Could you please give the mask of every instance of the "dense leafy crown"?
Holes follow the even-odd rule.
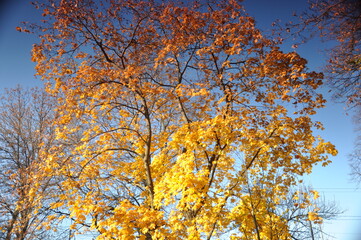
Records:
[[[312,134],[313,127],[322,128],[321,124],[312,122],[310,116],[325,103],[322,97],[314,92],[322,82],[322,74],[307,71],[306,61],[295,52],[285,53],[280,50],[276,42],[265,38],[255,26],[254,20],[245,13],[239,1],[197,1],[191,2],[126,0],[101,2],[66,0],[43,5],[45,22],[41,28],[41,42],[33,47],[33,59],[37,64],[37,73],[47,82],[48,92],[58,98],[57,138],[61,143],[47,153],[46,164],[42,165],[44,174],[59,179],[58,201],[51,206],[55,209],[68,209],[74,228],[93,231],[100,239],[210,239],[219,237],[237,239],[289,239],[291,234],[289,220],[285,218],[287,210],[281,211],[277,208],[287,197],[291,188],[298,184],[298,177],[310,172],[316,163],[328,164],[327,154],[336,154],[335,147]],[[321,221],[316,212],[311,212],[307,218],[312,221]],[[310,205],[309,196],[302,199],[302,209]]]

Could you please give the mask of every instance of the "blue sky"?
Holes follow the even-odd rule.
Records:
[[[348,164],[347,155],[351,153],[356,136],[351,118],[352,112],[347,117],[344,104],[336,104],[329,100],[327,107],[323,109],[315,116],[315,120],[321,121],[325,127],[325,131],[316,133],[335,144],[339,152],[338,156],[332,158],[333,163],[326,168],[316,167],[313,173],[309,176],[305,177],[305,181],[324,194],[327,200],[336,201],[340,207],[347,211],[339,219],[325,224],[324,230],[334,237],[329,239],[344,240],[359,240],[361,235],[361,189],[357,189],[356,184],[351,182],[349,174],[350,170]],[[34,78],[34,64],[30,60],[31,45],[38,41],[35,35],[20,33],[15,30],[21,21],[39,19],[39,12],[34,9],[27,0],[6,1],[0,4],[0,92],[5,88],[14,87],[18,84],[29,87],[41,85],[41,80]],[[246,0],[245,3],[247,12],[256,18],[256,22],[260,28],[267,30],[275,19],[279,18],[284,22],[290,19],[294,10],[300,12],[305,9],[307,0]],[[325,59],[323,50],[326,45],[316,39],[297,49],[299,53],[309,61],[309,67],[313,70],[320,70]],[[328,88],[322,89],[328,100]],[[287,45],[283,49],[287,51],[294,51]]]
[[[30,53],[32,45],[38,41],[35,35],[21,33],[16,31],[15,28],[20,25],[20,22],[32,19],[39,14],[30,3],[30,1],[24,0],[15,1],[5,0],[0,3],[0,85],[0,89],[14,87],[18,84],[31,87],[35,85],[39,86],[41,84],[40,80],[36,80],[34,77],[35,72],[34,68],[35,64],[31,62],[31,57]]]

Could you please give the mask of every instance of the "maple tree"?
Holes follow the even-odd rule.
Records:
[[[54,139],[53,128],[51,124],[53,117],[52,105],[49,97],[45,92],[38,89],[25,90],[20,87],[16,87],[18,88],[6,90],[1,99],[0,106],[0,165],[1,169],[0,174],[0,238],[5,240],[18,239],[16,240],[46,238],[52,236],[50,231],[47,231],[42,224],[45,218],[50,215],[50,211],[45,207],[46,203],[49,199],[47,193],[50,189],[50,182],[36,177],[39,168],[38,164],[42,164],[41,151],[50,148]],[[37,194],[42,195],[42,203],[38,202]]]
[[[41,42],[33,47],[32,57],[38,74],[47,83],[47,91],[58,99],[56,127],[57,145],[45,153],[47,157],[40,174],[58,179],[59,191],[54,192],[52,209],[68,211],[67,217],[73,220],[72,228],[79,232],[92,231],[101,239],[211,239],[223,236],[232,239],[291,239],[290,227],[282,212],[272,211],[280,201],[287,199],[293,186],[297,186],[302,175],[310,173],[315,164],[328,165],[328,155],[337,153],[332,144],[313,134],[313,128],[322,129],[322,123],[313,122],[310,116],[326,102],[316,90],[322,83],[322,74],[308,71],[306,61],[295,52],[283,53],[275,42],[264,37],[254,24],[254,20],[245,13],[239,1],[197,1],[184,3],[173,1],[107,1],[101,2],[68,0],[36,6],[43,9],[44,22],[41,26],[31,25],[26,31],[40,30]],[[306,220],[320,223],[321,219],[315,211],[310,211]],[[304,197],[302,209],[312,204]]]

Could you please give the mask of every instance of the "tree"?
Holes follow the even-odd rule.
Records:
[[[356,148],[352,154],[351,153],[350,160],[351,174],[352,178],[355,182],[359,184],[361,181],[361,155],[359,143],[356,146]]]
[[[289,192],[289,196],[284,199],[284,201],[280,202],[277,211],[282,212],[284,217],[288,222],[292,239],[296,240],[311,239],[327,239],[324,237],[331,236],[322,229],[322,222],[325,220],[332,220],[344,212],[337,206],[336,202],[328,201],[316,191],[311,188],[308,188],[300,186],[297,191],[294,190]]]
[[[310,10],[301,15],[301,22],[298,26],[302,36],[307,38],[307,34],[318,34],[323,40],[336,42],[334,46],[330,49],[329,59],[325,69],[327,74],[328,82],[333,89],[335,98],[340,100],[347,101],[350,107],[360,106],[361,87],[360,84],[361,74],[361,54],[360,50],[361,28],[361,2],[358,0],[323,0],[319,1],[310,1]]]
[[[336,45],[330,49],[330,54],[328,63],[325,68],[328,80],[334,94],[332,95],[339,100],[346,101],[349,107],[356,109],[355,124],[356,122],[358,132],[360,128],[359,114],[361,107],[361,45],[360,41],[361,37],[361,1],[357,0],[323,0],[319,1],[310,1],[310,11],[303,14],[301,18],[302,34],[313,33],[318,33],[323,40],[328,40],[335,41]],[[354,152],[350,156],[351,174],[357,182],[359,182],[361,171],[360,158],[361,160],[359,138],[356,143]]]
[[[48,95],[43,91],[38,89],[26,90],[18,87],[6,91],[1,99],[0,118],[0,164],[1,168],[0,177],[0,238],[7,240],[15,239],[19,240],[28,239],[38,239],[48,237],[50,233],[42,226],[42,222],[50,213],[48,209],[42,208],[35,195],[42,194],[44,202],[47,198],[47,193],[50,189],[49,182],[45,179],[36,178],[39,167],[42,164],[41,151],[46,151],[52,146],[54,138],[53,129],[51,125],[53,118],[53,106]],[[36,186],[40,186],[39,188],[35,190]]]
[[[311,121],[310,116],[326,102],[316,90],[322,83],[322,74],[308,71],[305,60],[296,53],[283,53],[272,40],[266,38],[255,28],[253,19],[246,14],[238,1],[197,1],[184,3],[172,1],[118,1],[100,2],[70,0],[40,5],[46,18],[40,26],[32,25],[26,31],[40,31],[41,42],[33,47],[33,59],[37,64],[37,74],[46,81],[47,91],[58,99],[56,133],[59,144],[47,152],[47,160],[42,169],[44,174],[60,179],[59,191],[55,197],[61,200],[51,206],[55,209],[69,209],[69,217],[74,220],[73,228],[93,232],[100,239],[212,239],[227,235],[232,239],[290,239],[290,225],[277,213],[264,215],[265,209],[276,208],[278,198],[286,198],[292,187],[298,185],[299,177],[310,172],[315,164],[328,165],[328,154],[336,155],[335,146],[312,134],[312,128],[323,128],[320,123]],[[261,198],[244,191],[250,179],[260,179],[268,198]],[[284,230],[277,237],[270,231],[270,227]],[[317,213],[313,213],[309,220],[317,221]],[[235,157],[236,152],[242,152],[242,160]],[[252,206],[251,198],[257,200],[257,206]],[[256,210],[261,214],[252,214]]]
[[[361,183],[361,137],[359,134],[357,138],[357,140],[356,138],[354,149],[352,153],[350,155],[350,159],[351,175],[353,180],[357,183]],[[361,108],[357,108],[355,112],[354,119],[354,120],[356,127],[355,131],[360,134],[361,128]]]
[[[257,222],[256,227],[260,221],[265,221],[267,227],[263,227],[263,231],[269,231],[269,235],[272,235],[271,239],[284,239],[284,232],[286,231],[290,234],[290,239],[296,240],[317,239],[325,239],[328,234],[322,230],[322,222],[325,220],[330,220],[334,219],[343,212],[339,208],[335,202],[328,201],[311,187],[306,187],[302,184],[288,189],[288,194],[284,196],[278,196],[273,194],[272,190],[263,184],[263,179],[267,177],[267,173],[256,176],[249,176],[247,184],[242,186],[244,194],[250,196],[243,206],[249,210],[244,211],[247,215],[239,219],[238,225],[244,226],[253,218],[252,222]],[[278,220],[281,220],[286,223],[284,227],[280,227]],[[278,177],[281,178],[282,171],[280,171]],[[275,177],[274,184],[276,185],[278,182]],[[257,237],[252,239],[262,239],[261,237]],[[259,207],[260,204],[264,207]]]

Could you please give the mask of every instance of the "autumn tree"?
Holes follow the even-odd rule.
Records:
[[[0,174],[0,238],[7,240],[18,239],[16,240],[45,239],[52,236],[49,231],[48,233],[42,224],[44,220],[50,213],[49,209],[44,208],[45,202],[42,205],[38,202],[37,193],[43,196],[42,200],[47,200],[47,193],[50,189],[49,185],[49,181],[36,178],[39,168],[39,164],[43,164],[40,151],[45,151],[50,148],[53,142],[54,138],[53,130],[51,125],[53,118],[52,104],[48,95],[43,91],[39,89],[25,90],[20,87],[14,89],[6,90],[1,99],[0,107],[0,165],[1,169]]]
[[[297,23],[292,26],[302,38],[302,40],[306,40],[310,37],[319,35],[323,41],[334,41],[334,47],[327,49],[329,58],[325,68],[329,84],[332,86],[335,98],[347,102],[352,107],[360,105],[361,88],[360,84],[361,74],[361,54],[360,50],[361,28],[361,2],[358,0],[319,0],[315,1],[310,1],[309,10],[300,15],[301,22]]]
[[[52,205],[53,209],[67,209],[76,229],[93,232],[100,239],[212,239],[228,236],[232,239],[291,239],[290,226],[280,213],[266,214],[266,209],[276,208],[278,199],[285,199],[293,186],[297,186],[302,175],[310,173],[315,164],[328,165],[328,154],[337,154],[333,145],[312,134],[314,128],[321,129],[322,125],[310,118],[326,101],[315,91],[322,83],[322,74],[307,70],[306,61],[296,53],[283,53],[275,42],[263,36],[254,24],[254,20],[245,13],[239,1],[196,1],[192,2],[160,1],[105,1],[101,2],[68,0],[51,2],[36,6],[43,9],[44,23],[39,25],[29,25],[26,31],[38,31],[41,41],[33,47],[33,59],[36,63],[37,74],[46,82],[48,92],[58,99],[56,133],[59,144],[47,152],[46,164],[42,168],[43,174],[59,179],[59,190],[54,197],[61,200]],[[248,183],[255,179],[267,190],[262,196],[245,191]],[[312,212],[308,220],[315,221],[319,219],[317,212]],[[275,229],[283,229],[277,235],[273,234]],[[235,152],[243,154],[241,159],[236,157]]]

